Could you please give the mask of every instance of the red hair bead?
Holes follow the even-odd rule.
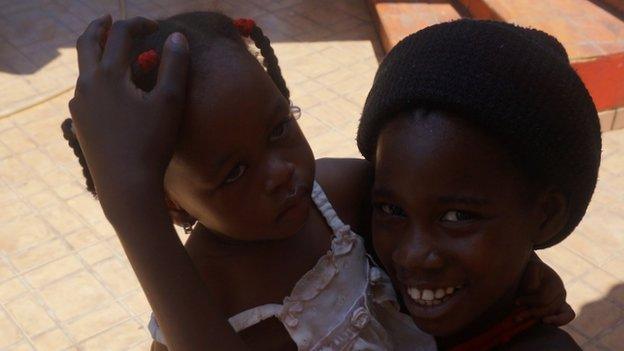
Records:
[[[241,35],[245,37],[249,37],[253,29],[256,25],[255,21],[251,19],[244,18],[240,18],[233,21],[233,22],[236,27]]]
[[[148,50],[142,53],[138,56],[137,61],[138,65],[142,72],[147,73],[153,69],[157,66],[159,62],[159,58],[158,53],[153,49]]]

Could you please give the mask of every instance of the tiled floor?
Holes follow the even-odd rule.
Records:
[[[148,350],[149,338],[145,326],[148,314],[148,306],[114,233],[105,220],[96,202],[84,191],[79,166],[61,136],[59,124],[68,115],[67,106],[71,93],[67,92],[33,107],[0,120],[0,350]],[[253,16],[271,37],[296,103],[304,109],[301,123],[317,156],[357,156],[354,138],[359,112],[377,66],[377,38],[364,0],[320,1],[286,0],[216,1],[128,0],[128,13],[154,15],[180,12],[189,9],[206,9],[216,6],[232,16]],[[575,234],[563,244],[541,254],[561,275],[567,283],[570,301],[580,316],[568,329],[586,350],[619,350],[624,343],[624,131],[604,133],[604,157],[597,194],[586,218]],[[0,1],[0,107],[46,94],[46,89],[62,90],[72,86],[76,72],[72,42],[89,19],[106,11],[116,12],[117,1],[83,1],[54,0]],[[34,27],[24,27],[33,20],[37,23]]]

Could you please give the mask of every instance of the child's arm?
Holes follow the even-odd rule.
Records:
[[[495,349],[499,351],[532,351],[536,350],[543,351],[583,351],[580,347],[568,333],[563,330],[553,326],[541,325],[531,329],[514,338],[509,343]]]
[[[209,291],[202,281],[174,230],[165,205],[163,183],[164,172],[173,152],[185,94],[185,80],[188,62],[188,48],[184,36],[172,34],[165,44],[157,85],[150,94],[143,93],[132,84],[129,77],[130,53],[133,37],[146,34],[156,29],[156,22],[141,18],[117,22],[111,27],[111,16],[106,16],[92,22],[77,43],[80,75],[74,97],[69,103],[77,136],[92,174],[102,208],[115,229],[126,253],[165,334],[170,348],[176,350],[240,350],[245,348],[217,306],[211,302]],[[100,43],[110,27],[110,33],[104,49]]]
[[[528,309],[520,315],[518,319],[539,318],[545,323],[560,326],[567,324],[573,320],[576,315],[570,305],[566,303],[566,291],[563,283],[561,279],[554,270],[543,262],[534,252],[528,265],[521,282],[521,291],[523,295],[517,299],[518,305],[526,307]]]

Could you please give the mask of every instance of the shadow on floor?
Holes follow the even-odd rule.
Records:
[[[0,71],[21,75],[31,74],[37,71],[60,56],[59,50],[63,48],[74,48],[79,33],[85,29],[89,21],[106,12],[118,14],[117,1],[108,1],[108,6],[93,6],[104,1],[89,2],[77,0],[66,1],[60,0],[24,0],[22,1],[10,1],[0,7]]]
[[[610,350],[619,350],[622,346],[621,342],[624,341],[624,284],[619,284],[614,286],[604,298],[588,303],[581,308],[576,318],[571,324],[576,329],[589,338],[591,343],[606,347]]]
[[[235,17],[248,17],[256,19],[273,42],[347,41],[368,40],[377,43],[377,35],[372,26],[366,0],[284,0],[280,1],[258,0],[249,1],[241,0],[206,0],[202,1],[182,0],[125,0],[125,7],[128,18],[140,15],[152,18],[163,18],[178,13],[201,10],[216,10]],[[77,38],[83,31],[91,20],[110,12],[114,18],[121,18],[120,0],[26,0],[10,2],[0,7],[0,71],[18,75],[32,74],[57,58],[61,48],[73,49]],[[378,58],[382,55],[381,49],[375,48]]]

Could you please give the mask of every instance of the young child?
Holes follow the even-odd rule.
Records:
[[[98,45],[110,23],[110,18],[93,22],[78,44],[81,75],[74,100],[70,104],[74,125],[64,123],[64,132],[78,156],[83,157],[74,136],[75,131],[87,161],[82,160],[92,191],[96,190],[105,213],[115,228],[163,330],[151,323],[155,338],[175,349],[223,348],[286,349],[430,350],[435,348],[433,341],[396,310],[397,303],[388,277],[367,259],[363,241],[341,218],[359,232],[366,233],[369,180],[365,163],[349,160],[316,162],[295,120],[298,111],[289,104],[289,94],[267,38],[251,20],[237,21],[238,29],[228,17],[214,13],[190,13],[154,23],[140,18],[114,25],[104,47]],[[190,230],[196,220],[199,224],[183,249],[166,217]],[[266,72],[250,53],[240,35],[249,36],[263,54]],[[181,83],[186,73],[184,39],[174,32],[185,33],[190,51],[189,81],[186,87]],[[225,316],[244,344],[226,327]],[[132,81],[142,90],[138,91],[127,80],[130,65]],[[327,191],[339,214],[332,207],[323,189]],[[559,285],[549,291],[562,292]],[[559,307],[561,300],[551,303],[546,303]]]
[[[601,137],[596,109],[585,87],[570,65],[564,48],[556,39],[540,31],[492,21],[461,20],[429,27],[404,39],[388,55],[380,67],[364,108],[357,139],[360,152],[375,166],[373,233],[374,247],[418,327],[436,337],[440,349],[463,350],[511,349],[516,350],[581,350],[563,330],[530,322],[514,325],[509,322],[516,313],[513,303],[523,271],[534,249],[550,247],[560,242],[573,231],[584,215],[596,184],[601,150]]]

